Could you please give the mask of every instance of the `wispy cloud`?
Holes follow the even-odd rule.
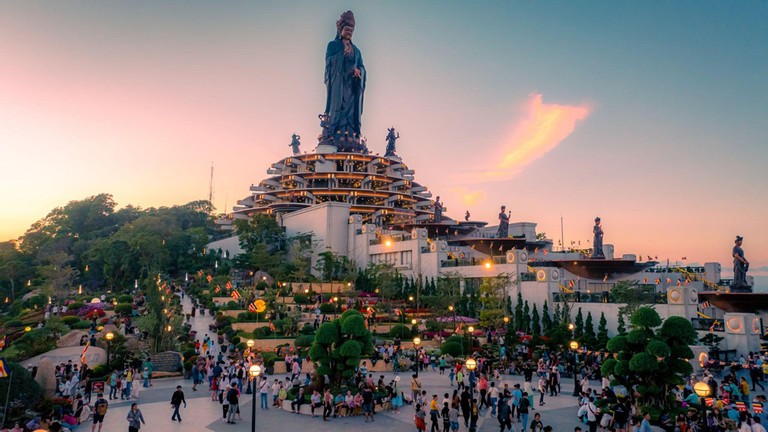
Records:
[[[544,103],[542,95],[535,93],[530,96],[525,105],[525,115],[517,123],[503,150],[500,160],[494,170],[487,172],[487,176],[496,180],[511,177],[518,173],[526,166],[555,148],[574,131],[577,124],[587,118],[592,111],[591,107],[586,104],[572,106],[566,105]]]
[[[464,187],[458,187],[454,188],[450,188],[450,192],[454,194],[460,198],[463,205],[468,206],[473,206],[481,203],[485,200],[486,196],[486,192],[482,190],[472,190],[468,188]]]

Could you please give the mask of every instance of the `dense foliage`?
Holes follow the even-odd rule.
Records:
[[[330,379],[331,385],[336,386],[353,377],[362,355],[369,355],[373,353],[373,346],[372,335],[365,325],[364,318],[358,311],[350,309],[343,313],[339,318],[321,325],[314,337],[314,341],[309,350],[310,359],[318,365],[317,372],[319,376],[327,375]]]
[[[689,345],[696,342],[696,333],[690,321],[682,317],[672,316],[663,321],[655,310],[649,307],[641,307],[636,310],[631,317],[632,328],[628,333],[611,338],[607,344],[607,350],[615,355],[603,362],[602,371],[603,375],[612,377],[614,382],[624,385],[627,389],[635,389],[640,396],[639,402],[644,405],[667,409],[674,401],[674,395],[671,400],[667,397],[673,387],[684,383],[686,377],[692,373],[692,367],[688,360],[694,357]]]

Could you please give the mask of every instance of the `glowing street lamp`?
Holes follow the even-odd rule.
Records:
[[[466,360],[465,365],[469,371],[473,371],[476,369],[477,365],[476,361],[472,358],[470,358]]]
[[[261,366],[253,364],[249,369],[248,373],[251,379],[255,381],[261,372]],[[251,432],[255,432],[255,427],[256,421],[255,423],[256,407],[256,399],[254,396],[252,399],[252,413]],[[254,383],[254,389],[256,384]]]
[[[706,404],[705,398],[710,395],[710,387],[707,383],[703,381],[698,381],[700,382],[695,383],[693,389],[695,393],[699,396],[700,407],[702,411],[702,416],[704,416],[706,410],[705,407],[705,402]]]
[[[502,318],[504,319],[503,320],[505,324],[509,323],[510,319],[510,318],[506,316]]]
[[[249,353],[255,345],[254,339],[250,339],[246,341],[246,345],[248,348]],[[248,385],[246,389],[246,394],[252,394],[253,390],[251,384],[251,380],[248,380]],[[250,369],[249,372],[250,374]]]
[[[485,268],[487,269],[491,269],[492,265],[490,261],[486,261],[484,265]]]
[[[413,341],[414,345],[415,348],[417,352],[414,358],[415,360],[414,365],[416,378],[418,378],[419,369],[418,352],[418,347],[422,340],[418,337],[414,337]]]
[[[110,358],[110,353],[111,343],[114,338],[114,333],[110,332],[106,333],[105,338],[107,341],[107,353],[106,370],[109,371],[110,369],[110,364],[109,366]]]
[[[573,339],[569,344],[569,348],[573,351],[571,359],[572,359],[572,365],[574,380],[574,390],[572,395],[576,397],[580,397],[580,385],[578,381],[578,373],[577,369],[578,365],[577,353],[576,352],[579,347],[579,343]],[[572,324],[568,325],[572,327]]]

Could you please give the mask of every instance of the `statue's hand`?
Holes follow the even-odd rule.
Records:
[[[353,76],[357,78],[362,78],[361,70],[358,68],[354,68],[353,72]]]

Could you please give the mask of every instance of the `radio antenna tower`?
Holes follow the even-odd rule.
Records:
[[[211,166],[210,175],[208,202],[212,205],[213,198],[213,186],[214,166],[212,161]]]

